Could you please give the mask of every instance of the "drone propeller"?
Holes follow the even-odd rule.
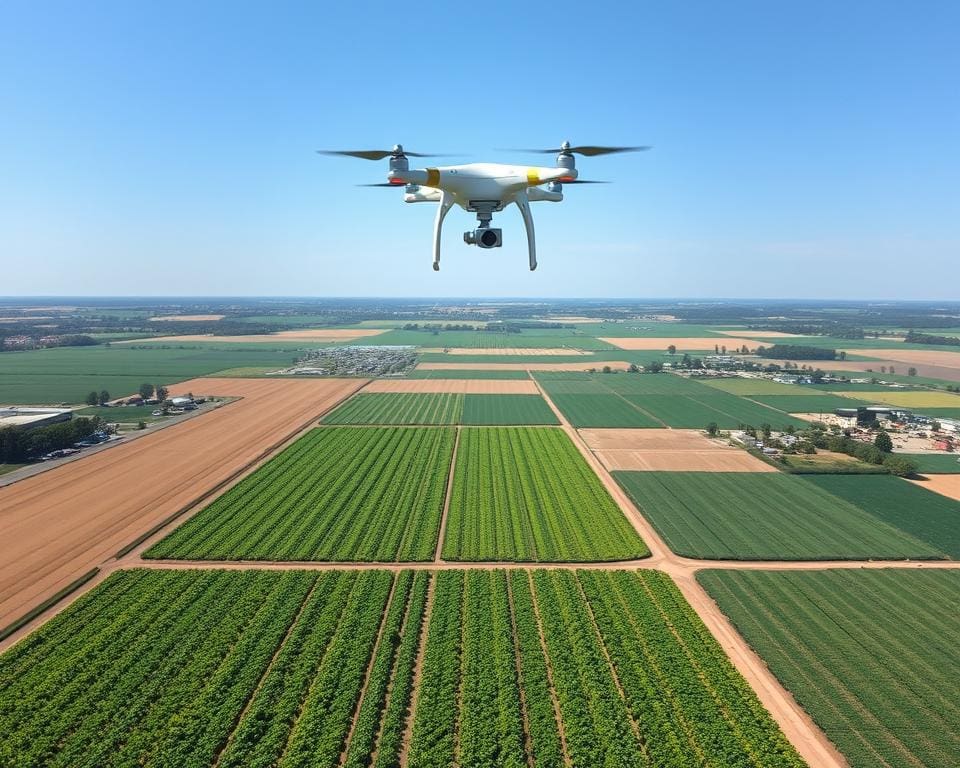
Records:
[[[387,157],[450,157],[456,155],[444,154],[427,154],[411,152],[404,150],[402,146],[398,144],[389,150],[316,150],[320,154],[334,156],[344,156],[375,161],[381,160]]]
[[[360,187],[371,187],[394,188],[402,188],[407,184],[404,182],[402,183],[378,183],[360,184],[354,185]]]
[[[574,179],[576,180],[561,182],[564,186],[571,184],[607,184],[612,182],[601,180],[588,180]]]
[[[525,152],[545,154],[578,154],[589,157],[610,154],[645,151],[651,149],[651,146],[605,146],[587,145],[571,146],[568,142],[564,142],[559,148],[541,149],[533,149],[529,148],[521,149],[505,149],[499,151],[506,151]]]

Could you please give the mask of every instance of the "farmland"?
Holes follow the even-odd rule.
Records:
[[[406,376],[410,379],[457,379],[528,380],[529,376],[525,370],[505,370],[501,371],[493,370],[460,370],[456,369],[436,370],[416,368]]]
[[[859,392],[852,396],[875,403],[881,403],[916,410],[926,410],[930,408],[960,410],[960,395],[945,392],[923,391],[912,391],[906,392],[894,390],[882,391]]]
[[[869,400],[856,399],[828,394],[812,394],[800,392],[800,394],[788,395],[750,395],[749,399],[778,410],[789,413],[830,413],[839,408],[853,408],[869,405]]]
[[[326,424],[418,425],[447,424],[494,425],[558,424],[556,416],[539,394],[471,394],[427,392],[420,393],[400,392],[361,392],[324,418]],[[489,384],[525,385],[532,382],[495,382]],[[401,382],[385,382],[387,386]],[[421,383],[436,383],[428,380]],[[462,381],[453,383],[469,383]]]
[[[906,454],[907,457],[918,464],[918,473],[923,474],[953,474],[960,473],[960,454],[956,453],[943,453],[939,454]]]
[[[410,766],[593,765],[684,766],[692,755],[713,764],[799,768],[801,761],[667,576],[656,572],[491,571],[389,574],[383,571],[149,571],[120,571],[0,659],[0,760],[24,766],[201,765],[397,765],[408,743]],[[415,671],[423,621],[427,627],[419,677]],[[432,610],[426,610],[429,579],[435,580]]]
[[[879,519],[948,554],[951,558],[960,559],[960,503],[899,478],[887,475],[869,476],[816,475],[803,478],[818,487],[863,509]]]
[[[697,577],[775,674],[855,767],[924,765],[930,768],[954,768],[960,748],[960,705],[954,693],[960,670],[960,656],[954,643],[943,641],[960,633],[960,614],[944,607],[955,606],[960,584],[959,571],[827,571],[815,572],[783,572],[705,571]]]
[[[879,519],[848,502],[797,476],[773,473],[624,472],[613,473],[675,553],[695,558],[749,560],[788,560],[944,558],[944,552]]]
[[[147,557],[219,560],[293,560],[382,561],[431,559],[435,550],[454,439],[453,429],[417,428],[372,428],[362,430],[330,427],[313,430],[235,486],[146,553]]]
[[[630,559],[648,554],[646,547],[565,433],[557,429],[507,428],[465,428],[461,434],[442,556],[451,560],[594,561]]]
[[[459,422],[463,407],[463,395],[448,393],[369,393],[361,392],[324,417],[323,424],[379,424],[398,425],[455,424]]]
[[[362,380],[255,380],[203,379],[186,382],[171,389],[171,394],[194,393],[241,399],[212,411],[0,489],[0,537],[7,558],[0,571],[0,627],[5,627],[35,605],[48,598],[157,525],[174,516],[205,493],[212,491],[293,435],[362,384]]]

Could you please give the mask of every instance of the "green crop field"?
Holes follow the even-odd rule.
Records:
[[[664,427],[663,423],[642,411],[620,396],[613,394],[555,394],[549,393],[553,401],[572,425],[578,428],[601,428],[608,427],[637,428]]]
[[[942,408],[938,407],[928,408],[924,407],[917,410],[924,415],[942,419],[953,419],[960,420],[960,408]]]
[[[399,425],[458,424],[463,410],[463,395],[446,393],[367,393],[361,392],[322,418],[324,424],[370,424]]]
[[[918,467],[918,473],[923,474],[955,474],[960,473],[960,453],[943,453],[939,454],[897,454],[903,455],[917,463]]]
[[[133,765],[200,766],[399,766],[409,732],[408,764],[424,768],[453,766],[687,766],[695,754],[706,764],[799,768],[804,764],[667,575],[658,572],[486,571],[401,572],[162,571],[140,570],[120,571],[0,657],[0,761],[7,765],[90,767]],[[421,674],[415,674],[421,636],[425,637]]]
[[[960,559],[960,502],[910,483],[906,480],[888,475],[860,476],[820,475],[803,478],[819,487],[863,509],[879,519],[948,554],[951,558]],[[960,471],[960,464],[956,464],[956,471]]]
[[[782,395],[809,394],[808,387],[775,382],[768,379],[746,378],[712,378],[704,378],[703,383],[711,387],[731,394],[743,396],[764,395]]]
[[[480,394],[422,393],[365,393],[361,392],[323,418],[324,424],[353,425],[453,425],[461,423],[471,425],[556,425],[558,421],[554,413],[540,395]]]
[[[529,374],[522,370],[486,370],[452,369],[438,370],[417,368],[410,372],[406,377],[413,379],[480,379],[511,380],[530,379]]]
[[[854,408],[868,405],[868,402],[838,395],[802,393],[794,395],[749,395],[750,399],[773,408],[789,413],[820,413],[831,414],[837,408]]]
[[[218,560],[317,560],[362,561],[431,560],[435,551],[454,440],[454,429],[426,428],[378,428],[358,429],[345,427],[314,429],[234,487],[149,550],[146,557]]]
[[[615,323],[585,323],[577,324],[577,328],[584,332],[597,337],[622,338],[696,338],[716,336],[716,341],[719,345],[731,337],[719,333],[720,326],[671,322],[665,322],[634,320]]]
[[[799,428],[808,427],[806,423],[788,414],[743,398],[721,392],[711,394],[681,395],[624,395],[629,401],[670,427],[679,428],[704,428],[713,421],[722,429],[734,429],[742,425],[760,426],[766,422],[779,431],[789,425]]]
[[[538,394],[466,394],[463,401],[462,423],[466,425],[558,425],[559,421],[553,411],[542,397]]]
[[[570,329],[526,329],[519,333],[511,333],[476,331],[408,331],[397,329],[377,336],[373,343],[387,345],[410,345],[428,348],[466,348],[489,349],[518,348],[559,348],[568,347],[573,349],[594,350],[610,350],[615,349],[611,344],[601,341],[593,336]]]
[[[298,355],[294,349],[263,349],[260,344],[232,345],[225,347],[205,347],[194,345],[178,347],[157,344],[149,347],[114,344],[92,347],[68,347],[0,353],[0,404],[82,403],[90,391],[107,390],[114,398],[136,393],[142,383],[169,384],[237,367],[270,367],[274,369],[289,366]]]
[[[674,552],[695,558],[753,560],[900,559],[926,559],[945,558],[944,552],[883,521],[803,478],[779,473],[621,472],[613,473]]]
[[[155,421],[161,418],[152,415],[158,406],[120,406],[118,407],[88,407],[74,411],[74,415],[80,417],[88,417],[97,416],[108,422],[136,422],[141,420],[148,421]]]
[[[465,428],[461,432],[443,550],[444,558],[452,560],[591,561],[629,559],[649,555],[645,545],[563,430],[544,428]]]
[[[960,699],[956,696],[956,682],[960,675],[960,651],[953,640],[960,632],[960,613],[954,609],[960,589],[960,571],[829,570],[818,572],[703,571],[697,577],[744,637],[855,768],[882,766],[924,766],[928,768],[955,768],[960,747]]]

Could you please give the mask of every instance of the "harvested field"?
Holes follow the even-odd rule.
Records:
[[[960,408],[960,395],[945,392],[927,391],[914,391],[906,392],[894,390],[886,390],[882,391],[874,391],[843,393],[837,393],[843,397],[874,403],[879,403],[916,410],[927,408]]]
[[[675,346],[678,351],[712,351],[716,345],[727,346],[731,350],[733,346],[740,347],[746,345],[752,349],[757,347],[757,342],[748,338],[702,337],[689,338],[657,337],[601,337],[600,340],[613,345],[621,349],[635,351],[649,350],[664,351],[671,345]]]
[[[466,379],[398,379],[394,380],[381,379],[370,382],[364,391],[371,393],[447,393],[474,394],[519,394],[538,395],[539,391],[534,381],[529,379],[509,380],[483,379],[474,380]]]
[[[960,351],[909,349],[869,349],[855,348],[846,350],[848,354],[867,357],[874,357],[918,366],[918,372],[920,365],[942,367],[960,370]]]
[[[170,388],[171,396],[192,391],[197,395],[240,396],[240,400],[193,419],[0,489],[0,538],[3,542],[4,560],[0,567],[0,628],[7,625],[114,554],[118,550],[248,466],[274,445],[280,444],[363,384],[360,379],[292,380],[210,378],[187,381]]]
[[[424,348],[422,352],[440,352],[450,355],[464,355],[519,356],[589,356],[595,353],[587,351],[572,347],[526,348],[511,348],[507,347],[501,348],[490,347],[486,348],[480,347],[474,348],[459,347],[455,348]]]
[[[693,430],[647,429],[587,429],[579,431],[582,437],[608,470],[726,472],[777,472],[775,468],[742,450],[709,439],[704,433]]]
[[[952,499],[960,501],[960,474],[933,474],[926,476],[926,480],[910,480],[915,484],[924,488]]]
[[[175,315],[157,316],[149,318],[150,321],[172,321],[191,322],[214,321],[223,319],[226,316],[222,314],[194,314],[192,315]]]
[[[133,340],[116,342],[117,344],[175,342],[236,343],[272,343],[295,342],[344,342],[383,334],[387,330],[379,329],[303,329],[284,331],[268,334],[234,335],[227,336],[210,334],[193,334],[159,337],[142,338]]]
[[[884,354],[881,359],[873,361],[856,361],[852,360],[838,361],[823,361],[822,367],[826,370],[844,372],[871,372],[881,377],[879,370],[881,365],[894,365],[897,374],[906,374],[909,367],[915,367],[919,377],[956,382],[960,382],[960,366],[941,364],[936,365],[898,361],[892,360],[888,354]],[[890,350],[874,350],[874,352],[889,353]],[[944,352],[940,354],[960,355],[960,353]],[[864,350],[856,350],[857,354],[864,354]],[[781,366],[788,361],[780,361]]]
[[[420,366],[412,371],[407,375],[407,379],[462,379],[525,380],[530,378],[526,370],[464,370],[460,369],[428,370]]]
[[[598,369],[608,366],[613,370],[626,371],[631,363],[620,361],[605,361],[599,362],[594,361],[557,363],[543,362],[509,363],[421,363],[417,366],[417,370],[480,370],[503,371],[509,370],[562,371],[587,371],[593,369]]]

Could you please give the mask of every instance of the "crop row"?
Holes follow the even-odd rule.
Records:
[[[652,572],[497,571],[493,570],[388,573],[383,571],[138,571],[119,572],[0,658],[0,764],[24,766],[203,765],[236,766],[451,766],[560,768],[563,764],[643,766],[731,765],[800,766],[799,759],[668,577]],[[926,687],[920,694],[931,697],[949,696],[950,687]],[[914,653],[895,665],[897,670],[926,663]],[[435,591],[429,616],[425,616],[430,579]],[[418,691],[414,691],[416,660],[422,654]]]
[[[446,559],[473,560],[587,561],[629,559],[649,554],[643,542],[565,433],[559,429],[493,428],[461,431],[443,553]]]
[[[955,643],[944,640],[960,633],[960,614],[945,607],[955,605],[960,585],[960,571],[835,570],[814,572],[701,571],[697,577],[759,655],[855,768],[883,765],[953,768],[960,753],[960,705],[956,696],[956,681],[960,671],[960,654]]]
[[[378,561],[431,559],[435,549],[454,440],[453,429],[413,428],[384,428],[356,429],[346,427],[314,429],[145,553],[152,558],[278,560],[335,560]]]

